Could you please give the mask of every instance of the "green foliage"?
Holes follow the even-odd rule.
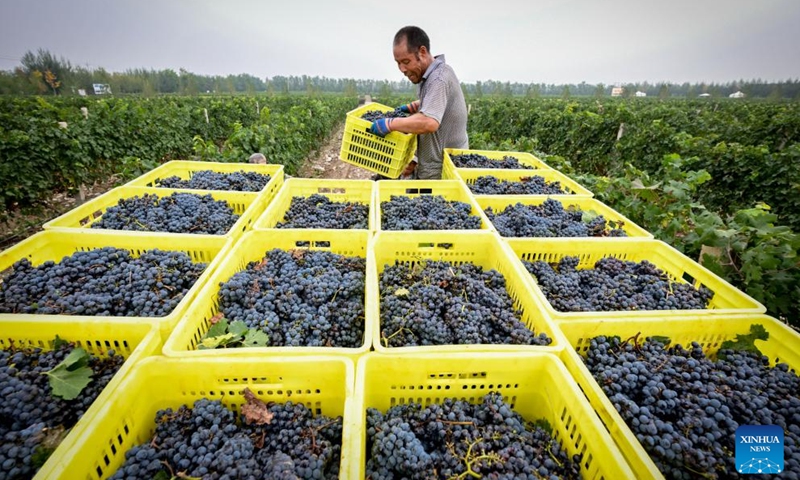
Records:
[[[695,229],[697,213],[704,211],[706,207],[692,200],[703,185],[711,179],[706,171],[686,171],[682,169],[683,161],[677,155],[669,155],[664,158],[662,168],[665,173],[661,176],[652,175],[629,164],[616,176],[573,175],[575,179],[594,192],[600,200],[619,210],[631,220],[649,230],[654,236],[680,248],[684,238]]]
[[[118,173],[122,181],[129,181],[142,175],[159,166],[158,162],[155,160],[144,160],[140,158],[127,156],[122,158],[120,161]]]
[[[227,319],[222,318],[212,325],[201,340],[198,346],[199,349],[208,349],[238,347],[254,347],[267,346],[269,343],[269,337],[262,331],[255,329],[249,329],[243,321],[236,321],[229,323]]]
[[[670,337],[664,336],[653,336],[648,338],[650,341],[657,342],[665,346],[670,345],[671,341]]]
[[[223,161],[234,161],[241,158],[246,158],[253,152],[263,153],[270,163],[285,165],[288,174],[295,174],[310,151],[320,146],[322,139],[326,138],[334,125],[344,120],[346,112],[353,108],[354,99],[335,97],[324,100],[320,98],[307,98],[298,100],[283,113],[275,110],[267,110],[265,114],[263,109],[258,123],[246,127],[240,124],[234,124],[232,132],[225,141],[217,158]]]
[[[698,217],[696,230],[686,240],[689,247],[696,251],[704,246],[713,247],[712,253],[703,253],[701,261],[704,265],[743,290],[766,306],[771,314],[789,319],[791,323],[800,326],[800,249],[800,236],[787,227],[774,225],[777,218],[764,203],[753,208],[740,210],[724,219],[706,213]]]
[[[500,144],[512,139],[518,143],[525,138],[536,149],[564,157],[578,172],[603,176],[614,176],[628,164],[654,175],[661,174],[664,155],[677,154],[684,160],[685,167],[697,171],[706,170],[712,178],[697,195],[697,200],[709,208],[730,213],[763,202],[772,206],[782,223],[800,230],[800,126],[800,103],[728,100],[587,99],[473,98],[469,124],[471,144]]]
[[[274,163],[286,165],[289,172],[295,171],[309,152],[320,146],[336,122],[341,122],[356,103],[354,98],[336,97],[309,98],[303,97],[238,97],[85,98],[0,97],[0,206],[0,215],[6,208],[35,206],[55,192],[73,192],[82,184],[106,178],[109,174],[119,174],[126,180],[167,160],[191,158],[193,152],[199,160],[233,161],[244,162],[254,152],[262,152]],[[80,107],[88,108],[88,118],[83,117]],[[67,128],[61,128],[58,122],[67,122]],[[263,114],[258,115],[256,101]]]
[[[766,341],[769,337],[769,333],[764,329],[763,325],[755,324],[750,326],[750,334],[737,334],[735,341],[729,340],[722,343],[719,350],[732,350],[738,352],[744,352],[753,353],[761,355],[762,354],[755,344],[756,339]]]
[[[45,373],[48,377],[52,395],[67,400],[71,400],[77,398],[81,391],[91,382],[92,370],[88,365],[90,357],[86,351],[81,348],[74,348],[66,358],[53,369]]]
[[[698,261],[766,306],[769,313],[800,327],[800,236],[793,231],[800,231],[800,122],[800,104],[753,101],[667,100],[635,99],[628,100],[472,99],[473,106],[469,121],[470,148],[531,152],[588,188],[600,199],[661,239]]]
[[[532,423],[533,425],[547,432],[548,434],[553,435],[553,428],[549,421],[545,418],[541,418],[534,421]]]
[[[800,237],[788,227],[775,225],[777,218],[764,203],[752,208],[739,210],[730,215],[722,216],[706,208],[695,199],[712,179],[706,171],[685,170],[685,162],[677,155],[668,155],[663,160],[661,176],[655,176],[629,165],[619,176],[607,177],[588,175],[572,175],[576,180],[594,192],[598,199],[606,203],[652,233],[656,238],[676,247],[766,306],[770,314],[789,320],[792,324],[800,326]]]

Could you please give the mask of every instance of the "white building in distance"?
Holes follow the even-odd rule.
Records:
[[[744,98],[745,96],[745,94],[743,92],[739,91],[736,92],[729,95],[729,98]]]
[[[624,88],[622,87],[617,86],[612,88],[611,95],[613,97],[618,97],[622,96],[624,92]]]
[[[638,91],[636,93],[635,91],[635,96],[638,97],[645,97],[647,96],[646,92]]]

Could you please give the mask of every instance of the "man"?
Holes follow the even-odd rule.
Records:
[[[373,123],[370,130],[377,135],[384,136],[393,131],[418,134],[417,163],[412,162],[403,173],[404,177],[413,174],[416,179],[442,179],[443,148],[468,149],[467,124],[467,110],[460,83],[451,67],[445,63],[444,55],[432,56],[430,52],[430,42],[426,33],[418,27],[408,26],[399,30],[394,38],[393,54],[400,70],[417,88],[418,101],[397,108],[411,116],[404,118],[391,118],[381,119]]]

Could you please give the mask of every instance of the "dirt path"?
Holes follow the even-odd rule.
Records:
[[[326,143],[319,150],[310,154],[298,173],[298,177],[307,178],[355,179],[370,179],[374,173],[369,171],[339,160],[339,155],[341,147],[344,129],[344,124],[341,124],[330,137]]]

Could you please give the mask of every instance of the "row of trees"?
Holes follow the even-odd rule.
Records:
[[[748,97],[761,98],[783,98],[800,99],[800,79],[795,80],[791,79],[781,82],[769,82],[759,79],[747,81],[743,80],[725,83],[652,83],[646,82],[615,85],[622,88],[622,97],[632,97],[637,92],[644,92],[647,96],[661,98],[678,97],[695,98],[704,93],[716,98],[728,96],[733,93],[740,91]],[[562,98],[574,96],[587,97],[602,97],[611,95],[614,85],[594,84],[583,82],[576,84],[515,83],[490,80],[488,81],[462,85],[466,94],[478,97],[486,95],[503,97],[524,96],[536,98],[545,96]]]
[[[0,94],[76,94],[81,88],[91,95],[93,84],[108,84],[114,93],[150,95],[161,94],[174,94],[193,95],[201,93],[276,93],[305,92],[311,94],[327,92],[349,95],[366,94],[382,96],[413,93],[414,87],[408,80],[396,81],[331,78],[315,76],[277,76],[263,80],[250,74],[219,76],[199,75],[179,68],[178,72],[171,69],[160,70],[130,69],[123,72],[109,72],[102,68],[91,69],[73,65],[63,57],[58,58],[47,50],[39,49],[36,53],[27,52],[21,60],[21,65],[12,71],[0,71]],[[664,98],[673,97],[695,98],[704,93],[714,97],[725,97],[739,90],[750,98],[783,98],[800,99],[800,79],[791,79],[780,82],[772,82],[756,79],[719,83],[631,83],[622,85],[623,97],[633,96],[637,92],[644,92],[647,96]],[[514,96],[604,97],[611,94],[613,86],[582,82],[578,84],[515,83],[490,80],[461,84],[465,94],[476,97],[489,96],[509,97]]]
[[[23,95],[49,94],[60,95],[77,95],[80,89],[90,94],[94,93],[93,84],[109,85],[112,92],[119,94],[139,94],[143,95],[170,94],[194,95],[201,93],[220,93],[224,94],[245,93],[251,94],[260,92],[275,93],[305,92],[310,93],[331,92],[354,96],[362,93],[388,95],[399,92],[408,93],[413,92],[413,85],[407,81],[398,82],[302,76],[277,76],[263,80],[250,74],[219,76],[198,75],[181,68],[177,71],[170,69],[159,70],[131,69],[121,72],[109,72],[102,68],[91,69],[73,65],[63,57],[57,57],[47,50],[39,49],[36,53],[28,52],[22,57],[20,66],[11,71],[0,71],[0,94]]]

